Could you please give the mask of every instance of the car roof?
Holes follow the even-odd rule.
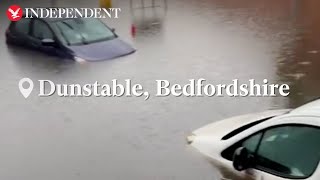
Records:
[[[313,101],[304,105],[293,110],[289,113],[289,115],[302,116],[300,115],[305,116],[315,116],[320,117],[320,99]]]

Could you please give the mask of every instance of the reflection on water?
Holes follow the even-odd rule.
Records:
[[[311,100],[319,97],[320,87],[319,81],[320,71],[318,71],[318,67],[320,67],[320,44],[318,40],[320,37],[319,33],[320,31],[320,23],[315,23],[320,21],[320,15],[315,7],[320,5],[319,1],[312,0],[310,1],[294,1],[295,5],[293,7],[295,12],[295,24],[297,29],[296,36],[292,38],[291,44],[286,44],[286,46],[282,47],[282,52],[280,58],[278,70],[278,75],[283,79],[291,83],[291,87],[290,106],[295,107]]]
[[[6,16],[0,16],[0,48],[1,52],[0,81],[0,111],[1,115],[0,126],[0,179],[20,180],[65,179],[72,180],[103,179],[179,179],[184,180],[205,179],[217,179],[217,173],[209,163],[200,158],[200,154],[186,147],[185,138],[190,131],[207,124],[229,116],[278,108],[295,107],[320,95],[319,75],[320,41],[320,16],[317,10],[320,4],[318,0],[303,1],[299,0],[177,0],[167,1],[167,5],[156,4],[153,8],[139,8],[142,0],[136,0],[132,7],[129,0],[114,1],[113,6],[123,8],[121,18],[116,20],[103,20],[111,27],[115,27],[120,37],[134,45],[139,50],[135,54],[115,60],[98,63],[79,64],[68,61],[63,61],[35,52],[6,46],[3,35],[8,24]],[[246,82],[253,77],[259,82],[266,78],[272,83],[289,83],[291,87],[291,95],[287,98],[243,98],[217,97],[189,98],[181,97],[151,98],[147,102],[140,98],[59,98],[54,96],[47,98],[39,98],[33,93],[26,101],[19,92],[17,82],[23,77],[29,77],[34,80],[49,79],[57,83],[92,83],[96,81],[107,83],[113,79],[123,80],[129,78],[134,82],[142,84],[153,95],[155,91],[154,80],[159,79],[167,79],[173,83],[186,83],[188,79],[206,78],[210,83],[229,83],[236,78],[241,82]],[[52,1],[29,0],[1,1],[0,11],[4,12],[9,5],[14,3],[26,7],[51,6]],[[82,0],[56,0],[57,6],[98,7],[98,2]],[[152,6],[152,0],[144,0],[144,6]],[[136,37],[132,38],[132,24],[136,27]],[[155,3],[165,2],[159,0]]]

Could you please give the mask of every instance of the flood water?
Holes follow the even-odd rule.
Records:
[[[163,1],[158,0],[156,8],[139,8],[141,0],[134,0],[132,7],[129,0],[114,0],[113,6],[123,8],[119,20],[104,20],[108,25],[115,28],[120,37],[131,44],[138,50],[135,54],[114,60],[82,64],[65,61],[20,48],[8,48],[4,39],[4,33],[8,23],[5,11],[9,5],[15,3],[25,7],[52,6],[50,1],[33,0],[31,1],[1,1],[0,50],[0,84],[0,179],[13,180],[99,180],[103,179],[122,180],[126,179],[135,180],[207,180],[218,179],[218,174],[214,167],[197,152],[186,145],[185,137],[193,130],[212,122],[235,115],[272,109],[294,107],[320,96],[320,40],[320,15],[317,10],[320,4],[318,0],[237,0],[168,0],[166,9]],[[152,94],[155,90],[155,79],[166,79],[174,83],[186,84],[189,79],[205,78],[213,84],[228,83],[237,78],[244,83],[253,78],[260,82],[266,78],[271,83],[290,83],[291,91],[290,97],[262,98],[199,97],[194,98],[168,96],[164,98],[152,97],[147,101],[142,98],[129,97],[115,98],[63,98],[56,96],[40,99],[35,93],[25,100],[18,90],[18,81],[24,77],[28,77],[34,80],[48,79],[58,83],[108,83],[113,79],[123,80],[131,79],[136,83],[140,83]],[[61,7],[98,7],[98,1],[80,0],[55,0],[55,5]],[[137,30],[134,38],[131,33],[132,24]],[[152,3],[145,1],[147,6]]]

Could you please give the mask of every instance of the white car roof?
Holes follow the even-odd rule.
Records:
[[[266,121],[265,123],[269,125],[273,125],[273,123],[280,124],[288,124],[292,123],[303,124],[311,125],[320,127],[320,99],[313,101],[302,106],[292,110],[288,113],[274,118],[274,120]]]
[[[313,101],[295,109],[290,112],[289,115],[298,116],[315,116],[320,117],[320,99]]]

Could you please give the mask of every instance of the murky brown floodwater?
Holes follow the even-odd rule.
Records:
[[[320,4],[318,0],[239,0],[168,0],[167,12],[162,8],[130,11],[130,4],[128,0],[114,0],[114,6],[123,8],[121,18],[106,23],[116,28],[119,35],[139,50],[133,55],[115,60],[97,63],[81,64],[63,62],[52,57],[17,48],[8,48],[4,42],[4,33],[8,23],[4,10],[11,4],[16,3],[22,6],[50,6],[49,1],[34,0],[30,1],[0,1],[1,16],[0,31],[1,36],[0,97],[0,179],[13,180],[85,180],[116,179],[147,180],[151,179],[208,180],[217,179],[217,171],[200,154],[185,145],[185,137],[190,131],[214,121],[234,115],[265,110],[273,108],[294,107],[320,95],[320,60],[320,15],[317,10]],[[134,82],[143,84],[152,94],[155,87],[154,83],[155,79],[167,79],[172,82],[184,84],[190,78],[205,78],[213,83],[228,83],[236,77],[245,82],[252,77],[259,81],[266,78],[273,83],[289,82],[292,88],[290,98],[205,98],[190,98],[180,97],[152,98],[146,102],[141,98],[59,98],[55,96],[48,98],[39,98],[33,93],[29,99],[25,100],[18,91],[18,81],[23,77],[29,77],[33,79],[49,79],[57,83],[91,83],[96,81],[108,83],[112,79],[116,78],[120,80],[131,78]],[[72,0],[57,0],[57,6],[93,7],[98,6],[98,1]],[[130,31],[132,23],[138,28],[136,38],[131,38]],[[138,6],[139,0],[135,0],[134,7]]]

